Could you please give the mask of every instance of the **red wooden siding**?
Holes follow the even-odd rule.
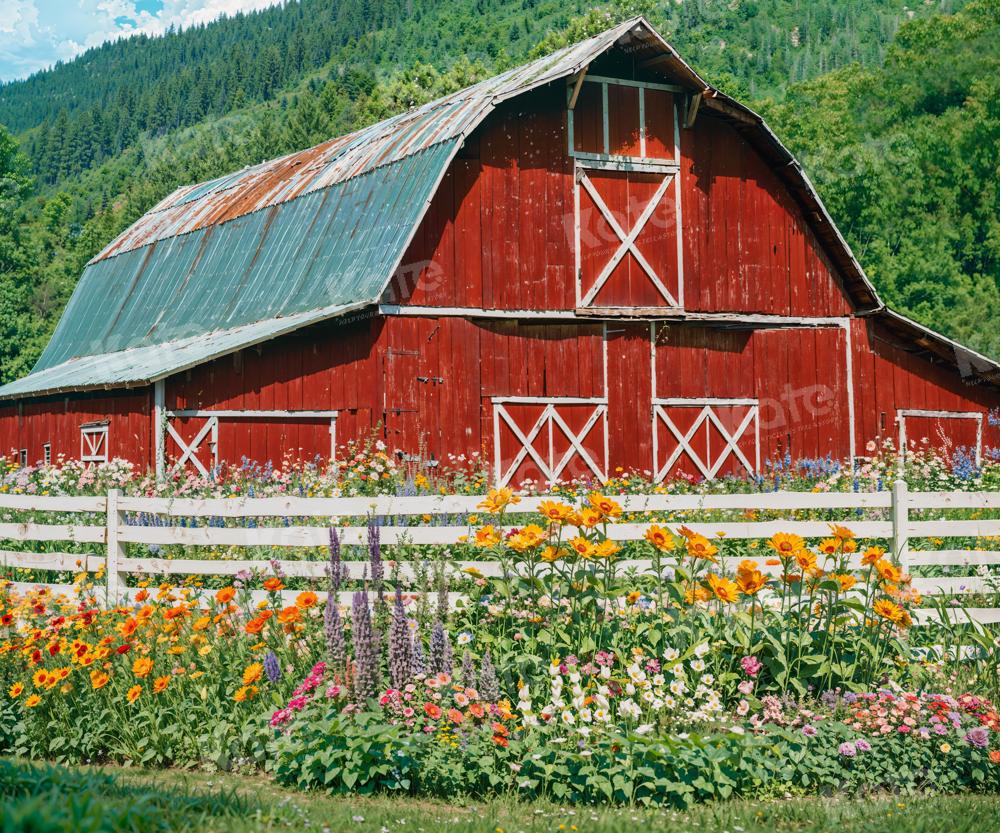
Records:
[[[29,465],[43,460],[43,444],[50,443],[53,463],[61,456],[67,459],[79,459],[81,452],[80,426],[88,422],[108,421],[108,458],[121,457],[133,461],[143,470],[151,464],[151,391],[145,388],[97,395],[75,394],[24,402],[20,407],[14,403],[3,403],[0,407],[0,453],[16,457],[21,449],[27,449]]]

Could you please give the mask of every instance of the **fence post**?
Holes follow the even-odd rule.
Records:
[[[908,557],[908,489],[906,481],[902,479],[898,479],[893,482],[892,495],[892,511],[893,549],[894,555],[900,567],[905,568]]]
[[[109,607],[118,604],[120,595],[119,560],[126,556],[124,544],[119,540],[119,530],[124,520],[123,513],[118,509],[119,489],[110,489],[107,496],[106,519],[106,572],[107,602]]]

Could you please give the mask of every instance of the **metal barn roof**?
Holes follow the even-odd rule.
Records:
[[[859,307],[873,312],[883,305],[799,165],[757,114],[707,85],[643,18],[635,18],[585,41],[349,135],[205,183],[179,188],[121,234],[88,264],[50,342],[30,375],[0,388],[0,398],[146,384],[224,354],[378,301],[400,262],[448,166],[463,141],[500,102],[576,73],[616,44],[660,66],[738,130],[770,160],[803,207]]]

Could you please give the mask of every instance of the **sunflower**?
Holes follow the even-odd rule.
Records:
[[[592,507],[604,516],[608,518],[614,518],[619,517],[622,513],[622,508],[616,501],[597,492],[593,492],[588,495],[588,501]]]
[[[805,543],[802,537],[794,534],[784,533],[777,533],[769,539],[768,546],[782,558],[790,558],[805,547]]]
[[[686,547],[688,554],[694,558],[704,559],[713,562],[717,561],[715,557],[719,549],[704,536],[693,532],[687,539]]]
[[[817,570],[817,558],[815,554],[809,550],[804,549],[797,552],[795,556],[795,560],[801,570],[807,572],[812,572]]]
[[[883,557],[886,551],[885,548],[877,546],[869,546],[864,552],[861,559],[862,566],[869,566],[873,565]]]
[[[538,507],[538,512],[550,521],[558,523],[563,523],[571,519],[574,513],[573,507],[560,502],[547,500],[541,502]]]
[[[653,523],[647,530],[645,534],[645,540],[652,544],[658,550],[662,552],[672,551],[675,547],[675,542],[672,534],[666,529]]]
[[[875,600],[873,607],[873,612],[880,617],[894,623],[902,623],[905,612],[903,608],[890,600],[886,598]]]
[[[736,583],[726,578],[722,577],[710,572],[706,578],[710,589],[719,600],[725,603],[733,603],[739,600],[740,591]]]

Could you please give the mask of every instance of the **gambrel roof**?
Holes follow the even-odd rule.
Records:
[[[346,136],[205,183],[179,188],[121,234],[88,264],[48,346],[30,375],[0,388],[0,398],[146,384],[217,357],[363,306],[377,303],[398,266],[454,156],[466,137],[502,102],[536,88],[577,74],[617,44],[643,60],[654,60],[705,105],[734,125],[771,163],[795,195],[859,310],[878,310],[882,304],[796,161],[755,113],[706,84],[643,18],[635,18],[578,44]]]

